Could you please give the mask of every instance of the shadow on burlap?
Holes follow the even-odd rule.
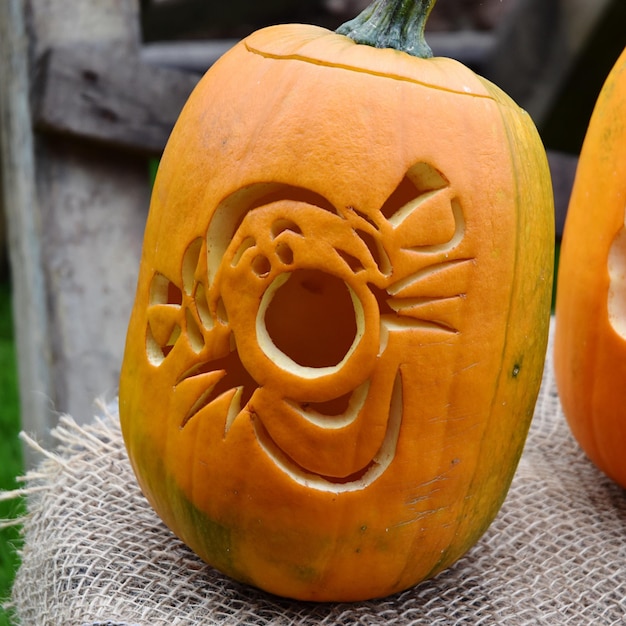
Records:
[[[60,446],[54,453],[46,453],[39,467],[27,476],[28,514],[23,520],[25,541],[11,605],[20,626],[201,626],[242,624],[247,626],[390,625],[581,625],[626,625],[626,492],[604,477],[583,455],[569,432],[560,408],[554,382],[550,349],[542,388],[526,448],[506,501],[490,529],[465,557],[434,579],[388,599],[352,604],[309,604],[279,599],[229,580],[200,561],[165,528],[139,492],[121,438],[116,403],[110,404],[89,426],[78,426],[69,416],[62,419],[55,434]]]

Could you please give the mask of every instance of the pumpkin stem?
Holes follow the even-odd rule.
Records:
[[[348,36],[357,43],[368,45],[379,48],[391,48],[402,51],[420,58],[431,58],[433,54],[431,49],[424,39],[424,31],[426,22],[436,0],[374,0],[361,14],[340,26],[335,32]]]

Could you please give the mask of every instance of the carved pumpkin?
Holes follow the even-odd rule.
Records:
[[[502,92],[452,59],[416,57],[402,51],[376,48],[312,25],[282,25],[258,31],[234,47],[204,76],[181,113],[160,163],[147,223],[137,293],[129,328],[120,389],[121,421],[129,455],[145,495],[168,526],[207,562],[234,578],[283,596],[311,600],[355,600],[392,594],[435,574],[463,555],[490,525],[506,494],[524,443],[542,375],[551,297],[553,218],[551,187],[545,154],[531,120]],[[421,21],[431,7],[412,2]],[[381,3],[377,9],[386,14],[394,8]]]
[[[582,148],[566,219],[560,257],[556,306],[555,355],[555,375],[564,412],[575,438],[594,463],[622,486],[626,488],[626,393],[624,389],[626,374],[626,56],[626,49],[615,64],[598,97]]]

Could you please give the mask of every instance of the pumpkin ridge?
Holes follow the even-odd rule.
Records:
[[[516,398],[513,393],[505,391],[510,387],[507,359],[514,355],[518,364],[525,354],[533,360],[534,355],[539,362],[525,367],[540,380],[543,370],[543,361],[548,340],[549,318],[549,307],[539,309],[543,316],[535,319],[535,342],[525,341],[514,315],[524,308],[524,296],[529,290],[529,284],[525,284],[522,276],[511,283],[503,335],[500,361],[502,368],[501,374],[496,382],[489,408],[490,417],[480,438],[476,443],[477,449],[483,452],[490,445],[497,416],[498,403],[503,396],[509,398],[508,417],[518,420],[518,439],[506,443],[508,450],[503,450],[501,457],[510,456],[511,463],[501,463],[500,471],[490,479],[499,481],[504,488],[489,490],[482,494],[493,497],[489,502],[471,504],[484,478],[478,471],[473,474],[464,500],[468,505],[461,510],[461,516],[471,515],[471,507],[483,506],[482,523],[475,526],[473,533],[465,537],[465,545],[460,547],[459,553],[463,554],[485,532],[500,509],[517,468],[539,390],[539,384],[533,386],[533,396]],[[528,116],[514,117],[512,108],[504,107],[499,109],[506,138],[509,144],[514,169],[517,173],[512,182],[516,198],[514,249],[512,264],[518,267],[524,248],[523,231],[528,222],[533,222],[533,212],[528,209],[525,217],[521,190],[525,178],[532,175],[533,166],[541,165],[547,171],[547,159],[544,155],[540,163],[531,163],[526,157],[531,155],[517,153],[516,147],[520,144],[520,138],[536,132]],[[531,297],[541,297],[549,302],[552,285],[551,274],[541,286],[538,279]],[[546,242],[554,240],[554,222],[550,211],[546,232],[536,231],[546,237]],[[553,255],[553,246],[539,243],[535,249],[540,253],[550,251]],[[430,574],[436,574],[448,561],[442,556],[441,560]],[[459,547],[452,544],[447,549],[448,558],[456,559],[455,548]],[[551,192],[551,181],[542,190]],[[549,175],[541,180],[550,181]]]

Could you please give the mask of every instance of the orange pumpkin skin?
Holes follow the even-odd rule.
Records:
[[[554,359],[556,380],[564,412],[573,434],[584,451],[597,466],[620,485],[626,488],[626,395],[623,388],[626,377],[626,311],[624,307],[626,284],[626,249],[624,223],[626,208],[626,52],[624,50],[607,78],[596,103],[582,148],[567,215],[561,249],[558,278]]]
[[[504,93],[450,59],[419,59],[388,49],[375,49],[314,26],[284,25],[258,31],[232,49],[202,79],[180,115],[161,161],[150,206],[135,305],[131,316],[120,384],[120,416],[129,456],[144,494],[168,526],[204,560],[234,578],[282,596],[315,601],[351,601],[390,595],[434,575],[462,556],[488,528],[506,494],[524,444],[541,379],[548,332],[553,254],[552,192],[545,153],[531,120]]]

